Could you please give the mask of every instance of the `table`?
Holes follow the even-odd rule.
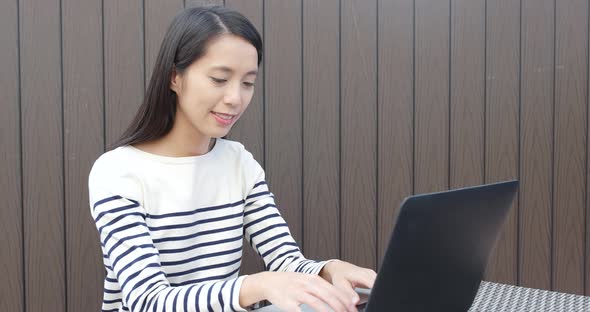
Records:
[[[590,311],[590,297],[562,293],[495,283],[487,282],[482,282],[469,312],[492,311],[523,312],[536,311],[567,312],[575,312],[580,311],[586,312]]]
[[[542,312],[546,311],[551,312],[590,312],[590,297],[529,288],[496,283],[483,281],[474,300],[469,312]],[[279,309],[273,306],[267,306],[253,311],[260,312],[280,312]],[[301,309],[305,312],[313,311],[307,307]]]

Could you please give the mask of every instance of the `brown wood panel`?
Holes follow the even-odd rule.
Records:
[[[224,0],[184,0],[185,2],[185,6],[186,8],[202,6],[211,5],[222,5],[224,4]]]
[[[457,188],[478,185],[484,182],[484,148],[485,100],[484,94],[485,82],[485,0],[454,0],[451,5],[451,43],[450,68],[451,72],[450,85],[450,163],[449,174],[450,188]]]
[[[92,163],[104,151],[103,104],[102,6],[100,2],[89,0],[82,1],[74,0],[62,0],[63,96],[65,191],[67,305],[68,311],[99,310],[101,306],[104,273],[102,254],[95,227],[89,211],[87,186],[88,176]]]
[[[377,35],[377,1],[363,1],[343,0],[341,4],[341,151],[341,258],[361,266],[376,269],[376,195],[377,109]]]
[[[276,0],[265,2],[264,10],[266,64],[265,79],[265,167],[270,190],[276,197],[277,207],[285,219],[294,238],[303,248],[302,217],[302,136],[301,51],[301,0]]]
[[[554,0],[522,0],[521,41],[522,48],[521,63],[521,84],[520,155],[520,180],[519,269],[519,284],[532,288],[551,289],[551,221],[552,185],[553,117],[552,119],[554,92],[553,70],[554,62]]]
[[[23,200],[24,234],[25,304],[27,311],[63,311],[66,307],[65,297],[66,293],[64,244],[63,151],[62,89],[61,68],[60,5],[59,1],[37,1],[21,0],[19,4],[20,10],[20,35],[22,131]]]
[[[144,52],[145,56],[145,88],[149,87],[149,81],[151,77],[157,56],[163,39],[166,32],[176,13],[178,13],[184,6],[183,0],[170,0],[166,1],[156,0],[144,0],[144,24],[145,48]]]
[[[0,234],[3,238],[0,244],[0,274],[3,278],[3,282],[0,287],[0,311],[22,311],[24,294],[23,273],[22,204],[21,191],[21,152],[20,131],[19,54],[19,22],[18,5],[17,1],[1,1],[0,6],[0,69],[0,93],[2,97],[2,105],[0,105],[0,140],[2,147],[0,151],[0,197],[3,201],[0,211]]]
[[[449,185],[449,43],[450,1],[426,0],[415,0],[415,119],[414,129],[415,133],[414,150],[414,192],[419,193],[438,191],[447,189]]]
[[[135,115],[144,95],[144,68],[143,53],[144,45],[143,41],[142,6],[141,1],[128,1],[106,0],[103,2],[104,8],[104,54],[105,96],[105,127],[107,148],[117,140],[128,126]]]
[[[394,225],[396,212],[404,198],[413,193],[413,119],[414,55],[413,44],[414,2],[410,0],[389,0],[379,2],[378,15],[378,97],[378,174],[378,219],[377,256],[380,266]]]
[[[487,0],[486,31],[486,78],[485,165],[485,183],[491,183],[518,178],[519,136],[519,109],[520,39],[520,3],[512,0]],[[518,221],[518,199],[515,199],[502,231],[489,260],[485,279],[491,281],[513,285],[517,285],[517,261],[518,247],[517,243]]]
[[[584,294],[585,193],[586,183],[586,168],[587,86],[588,64],[587,58],[588,48],[588,1],[582,0],[568,1],[556,1],[555,22],[555,69],[554,150],[553,183],[554,192],[553,201],[552,288],[557,291],[578,294]]]
[[[0,232],[5,238],[0,263],[5,282],[0,292],[0,310],[68,310],[83,310],[100,305],[103,269],[93,226],[87,211],[86,177],[93,160],[122,133],[140,105],[162,38],[174,14],[183,6],[223,4],[245,13],[263,33],[267,23],[267,53],[251,106],[228,137],[244,144],[267,169],[269,184],[293,233],[308,257],[318,259],[340,257],[360,265],[374,268],[384,251],[400,201],[407,195],[487,182],[521,178],[521,191],[489,262],[486,279],[499,282],[590,295],[590,233],[588,116],[588,1],[526,0],[521,1],[499,0],[471,1],[397,0],[347,1],[179,0],[165,4],[154,0],[134,1],[17,0],[0,3],[0,93],[3,97],[0,115],[3,149],[0,155],[1,195],[6,201],[0,213]],[[246,246],[242,273],[250,274],[262,270],[260,258]]]
[[[235,140],[244,144],[245,148],[252,153],[255,159],[264,167],[264,67],[265,57],[263,51],[263,60],[259,67],[255,85],[255,91],[252,99],[246,111],[239,120],[233,127],[227,139]],[[255,26],[262,37],[264,37],[263,20],[263,0],[252,0],[247,2],[240,0],[227,0],[225,6],[241,13],[249,19]],[[248,247],[246,240],[244,238],[244,247],[240,272],[244,274],[252,274],[264,270],[264,265],[261,259],[252,248]]]
[[[586,194],[585,203],[586,207],[585,224],[585,241],[584,245],[586,249],[585,254],[585,295],[590,297],[590,165],[590,117],[590,107],[587,106],[587,115],[588,121],[586,132],[586,142],[585,140],[586,148],[586,170],[585,168],[586,176]],[[590,90],[590,71],[586,77],[587,83],[586,87]],[[589,52],[587,61],[590,68],[590,50]],[[586,22],[590,23],[590,12],[588,21]],[[588,105],[590,105],[590,97],[588,100]],[[589,37],[587,40],[590,40],[590,32]]]
[[[303,189],[304,195],[303,206],[304,244],[306,257],[314,259],[324,259],[339,258],[340,230],[339,214],[340,201],[339,159],[340,155],[339,132],[339,99],[340,95],[339,76],[339,0],[325,0],[323,1],[303,1],[303,8],[303,137]]]

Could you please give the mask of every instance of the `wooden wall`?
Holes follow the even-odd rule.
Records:
[[[390,233],[399,203],[407,195],[516,178],[521,179],[520,193],[488,267],[487,280],[565,292],[590,295],[590,241],[588,205],[588,159],[590,152],[588,141],[588,0],[269,0],[184,1],[180,0],[9,0],[0,2],[0,144],[0,198],[4,199],[0,211],[0,276],[0,311],[77,311],[100,309],[103,271],[97,233],[89,214],[86,177],[94,160],[121,134],[139,105],[163,35],[173,15],[184,7],[216,3],[244,12],[264,36],[265,54],[253,102],[229,137],[242,142],[266,168],[269,184],[296,240],[310,259],[338,258],[377,269]],[[242,273],[250,273],[263,269],[253,252],[246,250]]]

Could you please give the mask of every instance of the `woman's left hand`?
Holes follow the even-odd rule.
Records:
[[[357,304],[359,300],[359,296],[354,289],[355,287],[366,288],[372,288],[376,277],[376,272],[371,269],[363,268],[344,261],[337,260],[327,263],[320,272],[320,276],[337,287],[349,294],[355,304]]]

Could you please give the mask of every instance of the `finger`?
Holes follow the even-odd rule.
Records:
[[[315,284],[317,295],[323,300],[327,303],[336,311],[355,311],[355,306],[351,298],[345,291],[340,289],[320,278]]]
[[[312,295],[317,297],[332,307],[333,310],[338,311],[349,311],[351,304],[350,299],[347,299],[345,294],[344,294],[335,287],[328,282],[321,278],[316,276],[310,276],[308,280],[308,288]]]
[[[342,290],[346,295],[349,301],[351,301],[353,305],[356,305],[360,299],[358,295],[354,290],[353,286],[350,282],[343,278],[339,278],[334,280],[334,286]]]
[[[367,272],[367,279],[364,284],[366,288],[373,288],[375,280],[376,280],[377,273],[373,270],[369,269]]]
[[[376,278],[376,273],[372,270],[367,269],[366,271],[360,272],[357,273],[350,277],[351,279],[352,284],[356,287],[360,286],[364,288],[373,288],[374,283]]]
[[[299,305],[298,299],[292,296],[288,297],[284,297],[274,298],[277,299],[270,302],[275,306],[278,307],[280,311],[293,312],[302,312],[302,311]]]

